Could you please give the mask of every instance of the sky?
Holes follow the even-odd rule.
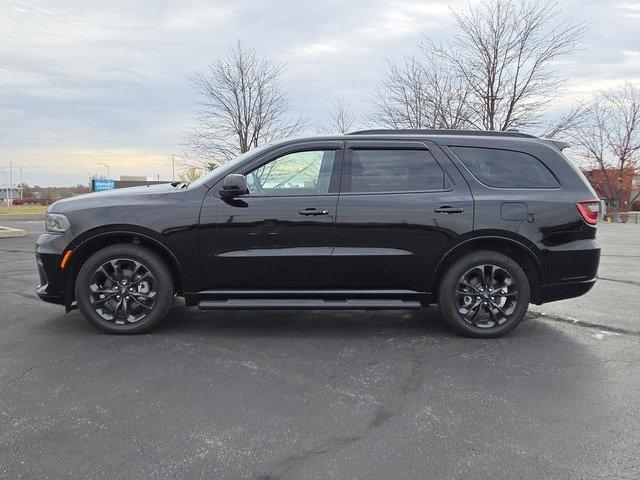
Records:
[[[346,97],[361,119],[370,107],[365,98],[385,73],[386,59],[397,60],[412,52],[425,34],[436,41],[449,39],[454,26],[451,8],[464,8],[467,1],[312,1],[294,0],[266,1],[77,1],[70,0],[26,1],[3,0],[0,18],[0,173],[13,164],[14,182],[21,167],[24,182],[33,185],[72,185],[87,182],[90,174],[106,174],[108,163],[111,177],[138,175],[171,179],[171,154],[177,153],[180,140],[193,123],[196,95],[189,84],[189,77],[240,40],[244,45],[287,65],[281,81],[288,89],[294,113],[321,122],[328,114],[328,104],[335,95]],[[560,61],[556,70],[565,81],[557,107],[588,97],[595,91],[628,81],[640,85],[640,1],[579,0],[558,2],[565,17],[591,24],[581,49]]]

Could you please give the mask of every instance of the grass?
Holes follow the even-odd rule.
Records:
[[[0,215],[13,214],[43,214],[48,207],[41,205],[13,205],[7,208],[6,204],[0,204]]]

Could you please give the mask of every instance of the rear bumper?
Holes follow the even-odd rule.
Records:
[[[565,282],[541,286],[540,304],[560,300],[578,297],[588,292],[595,285],[597,278],[593,278],[588,280],[571,282]]]
[[[583,239],[552,247],[546,247],[542,252],[542,266],[544,274],[544,282],[540,287],[540,294],[535,303],[540,304],[553,301],[578,297],[588,292],[596,282],[600,258],[600,247],[595,239]]]

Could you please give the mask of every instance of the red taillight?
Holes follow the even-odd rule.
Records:
[[[576,202],[577,208],[583,220],[588,224],[592,225],[596,225],[598,220],[599,206],[600,201],[594,200],[588,201],[582,201]]]

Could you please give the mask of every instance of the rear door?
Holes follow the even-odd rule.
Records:
[[[434,269],[441,256],[461,234],[471,234],[473,227],[473,203],[469,187],[456,168],[434,142],[383,140],[354,140],[348,142],[337,212],[333,258],[337,271],[335,287],[344,287],[368,289],[407,289],[423,292],[427,289]]]

